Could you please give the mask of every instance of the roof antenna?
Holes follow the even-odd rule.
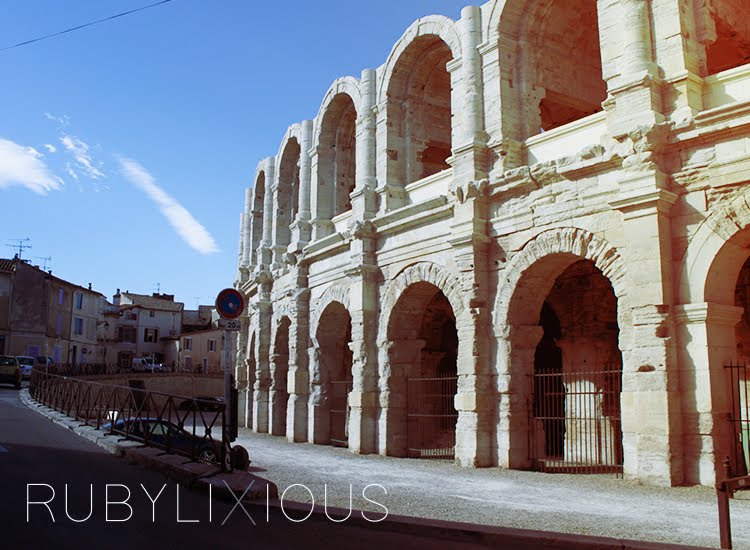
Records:
[[[44,261],[42,270],[47,272],[48,268],[48,263],[50,268],[51,267],[52,257],[35,257],[35,259],[40,259]]]
[[[33,247],[29,244],[24,244],[30,241],[29,237],[21,239],[7,239],[10,241],[16,241],[18,242],[17,246],[16,244],[11,245],[9,244],[5,246],[16,249],[18,249],[17,255],[18,259],[22,258],[23,251],[27,249],[31,249]]]

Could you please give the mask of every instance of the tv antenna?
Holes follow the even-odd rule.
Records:
[[[7,239],[10,241],[18,242],[18,244],[9,244],[5,246],[18,250],[17,255],[18,259],[21,259],[24,250],[30,249],[33,247],[29,244],[24,244],[30,241],[30,238],[25,238],[21,239]]]
[[[195,299],[195,305],[197,311],[199,308],[200,298],[202,297],[198,296],[194,296],[193,298]]]
[[[156,293],[159,294],[160,294],[160,284],[158,281],[156,284],[155,282],[156,289]]]
[[[35,257],[35,259],[43,260],[43,265],[42,270],[47,272],[48,268],[48,263],[51,268],[52,257],[47,256],[49,257]]]

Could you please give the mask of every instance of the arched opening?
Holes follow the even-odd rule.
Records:
[[[391,371],[388,385],[393,403],[389,408],[388,449],[390,455],[420,458],[454,458],[456,441],[455,432],[458,415],[454,405],[458,379],[457,370],[458,338],[455,315],[449,301],[440,289],[431,283],[421,282],[409,286],[395,304],[388,325],[388,336],[391,343],[390,353]]]
[[[623,464],[620,400],[622,381],[622,359],[618,345],[617,300],[610,283],[590,260],[582,260],[574,263],[558,276],[541,309],[539,317],[543,333],[534,355],[534,381],[531,460],[534,467],[543,471],[594,472],[621,472]]]
[[[263,234],[263,219],[265,188],[265,172],[260,172],[256,180],[253,191],[253,195],[252,212],[250,212],[252,226],[251,227],[251,248],[250,253],[251,261],[251,265],[257,265],[258,261],[257,253]]]
[[[610,281],[593,262],[570,253],[553,253],[538,259],[522,272],[513,290],[507,314],[509,337],[507,383],[509,408],[507,412],[508,466],[551,472],[590,473],[623,473],[624,460],[621,416],[622,356],[619,345],[618,300]]]
[[[348,446],[349,418],[348,395],[352,388],[352,371],[353,355],[349,345],[351,341],[351,318],[345,307],[340,302],[332,302],[325,309],[321,316],[316,334],[319,350],[318,372],[317,380],[318,388],[313,388],[315,426],[313,435],[315,443]]]
[[[271,435],[285,435],[287,422],[288,382],[289,360],[289,329],[292,323],[288,317],[283,317],[279,323],[274,341],[271,359],[271,384],[270,391]]]
[[[291,240],[291,232],[290,225],[295,221],[299,208],[300,170],[300,147],[296,138],[290,138],[284,150],[279,167],[278,186],[278,209],[276,213],[276,222],[277,229],[276,246],[286,248]]]
[[[730,460],[734,476],[740,476],[747,475],[750,470],[750,323],[750,258],[748,258],[741,268],[735,288],[735,306],[742,308],[742,317],[735,329],[737,355],[738,361],[727,365],[730,381],[730,386],[729,390],[730,416],[732,424],[732,440],[735,444],[729,449],[732,456]]]
[[[706,46],[706,67],[709,75],[750,63],[750,4],[745,0],[723,0],[711,4],[709,9],[715,28],[715,41]]]
[[[521,139],[551,130],[601,111],[603,102],[607,96],[606,84],[602,78],[602,69],[596,0],[541,0],[528,5],[522,19],[522,30],[519,37],[519,63],[517,75],[518,82],[508,82],[509,87],[519,89],[520,113],[526,113],[526,127]]]
[[[451,167],[446,161],[451,156],[452,138],[451,97],[451,80],[446,65],[453,57],[450,48],[442,39],[433,35],[425,35],[415,39],[401,55],[396,64],[387,90],[389,127],[388,134],[388,181],[406,185]]]
[[[318,208],[317,217],[328,220],[351,209],[350,195],[354,190],[356,179],[356,130],[355,126],[357,114],[353,101],[348,94],[340,93],[334,97],[324,115],[321,125],[318,171]]]

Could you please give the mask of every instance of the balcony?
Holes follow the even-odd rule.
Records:
[[[436,173],[408,185],[405,188],[411,204],[417,204],[434,198],[440,196],[447,196],[449,192],[449,186],[453,172],[450,168]]]
[[[524,144],[524,149],[527,165],[533,165],[539,163],[553,161],[565,157],[574,155],[587,146],[600,144],[603,138],[607,133],[606,112],[599,112],[543,133],[528,138]]]
[[[739,67],[733,68],[705,78],[703,89],[703,99],[704,109],[707,110],[737,102],[750,101],[750,63]]]

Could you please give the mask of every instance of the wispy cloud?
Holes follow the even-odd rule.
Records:
[[[46,143],[48,144],[44,144],[44,146],[47,150],[50,153],[54,153],[58,150],[57,149],[54,145],[50,144]]]
[[[79,138],[68,134],[64,134],[60,137],[60,141],[68,152],[72,154],[73,158],[75,159],[77,171],[91,179],[96,180],[104,177],[104,173],[94,165],[94,161],[90,152],[90,147],[86,142]]]
[[[46,111],[43,116],[47,119],[58,123],[59,129],[64,128],[68,126],[70,122],[70,118],[66,115],[59,116],[52,114]]]
[[[180,237],[193,249],[203,254],[218,252],[218,248],[213,238],[203,225],[198,222],[189,211],[160,187],[156,182],[154,178],[144,167],[134,160],[119,156],[118,159],[123,173],[126,178],[149,197],[159,208],[161,212]]]
[[[44,155],[32,147],[24,147],[12,141],[0,138],[0,190],[14,185],[20,185],[40,195],[46,195],[49,191],[58,190],[63,186],[63,181],[52,173],[42,159]]]

